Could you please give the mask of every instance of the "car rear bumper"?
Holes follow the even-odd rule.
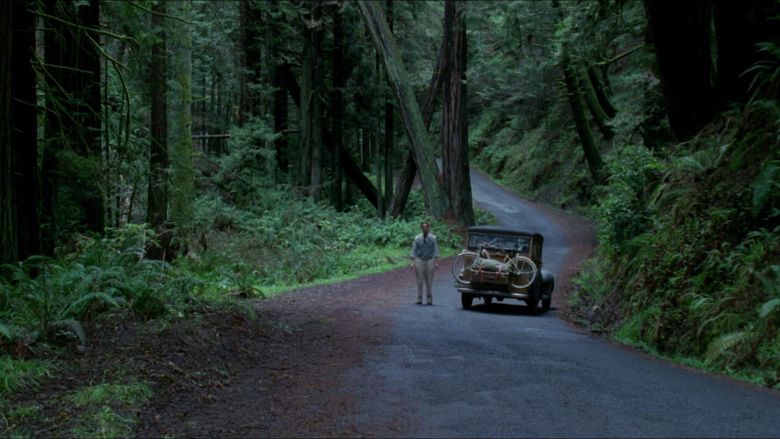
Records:
[[[471,294],[477,296],[487,296],[505,298],[520,299],[524,300],[529,298],[528,292],[506,292],[493,290],[481,289],[476,289],[457,283],[456,282],[455,286],[458,291],[462,294]]]

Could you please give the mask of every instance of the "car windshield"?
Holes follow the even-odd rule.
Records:
[[[482,247],[527,253],[529,251],[530,239],[526,237],[508,236],[480,234],[476,233],[469,236],[469,248],[477,248]]]

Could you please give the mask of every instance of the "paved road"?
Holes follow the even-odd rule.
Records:
[[[480,304],[470,311],[462,310],[448,271],[442,269],[435,281],[435,306],[413,305],[414,291],[409,290],[409,305],[393,311],[394,328],[391,342],[367,357],[366,363],[346,373],[345,383],[380,383],[369,388],[355,384],[360,415],[354,420],[366,434],[386,436],[421,436],[452,437],[474,436],[613,437],[683,436],[780,437],[780,392],[768,391],[662,362],[581,332],[556,317],[555,309],[543,315],[528,315],[520,302],[498,304],[488,309]],[[565,237],[540,211],[478,174],[472,173],[475,202],[496,214],[502,224],[542,232],[545,238],[544,266],[555,272],[563,265],[568,249]]]

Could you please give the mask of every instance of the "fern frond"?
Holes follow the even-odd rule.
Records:
[[[780,298],[774,298],[764,303],[761,307],[759,311],[759,315],[761,318],[765,318],[771,314],[778,309],[780,309]]]
[[[88,304],[93,301],[100,301],[112,307],[119,307],[120,303],[113,297],[107,294],[100,292],[93,293],[90,293],[85,295],[73,302],[63,311],[62,316],[68,316],[75,311],[83,309]]]
[[[731,356],[734,354],[733,350],[748,340],[751,334],[747,331],[736,331],[720,336],[711,342],[708,347],[706,356],[708,361],[713,362],[721,358]]]

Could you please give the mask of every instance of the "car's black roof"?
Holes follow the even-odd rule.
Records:
[[[529,232],[516,229],[499,226],[485,225],[470,226],[467,232],[472,233],[477,233],[500,234],[504,235],[525,236],[537,236],[542,237],[542,235],[538,233]]]

